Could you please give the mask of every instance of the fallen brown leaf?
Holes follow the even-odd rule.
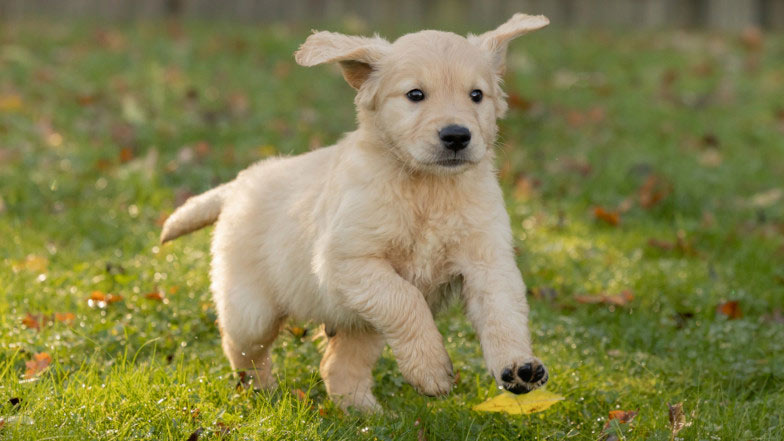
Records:
[[[619,423],[624,424],[631,422],[635,417],[638,413],[638,411],[615,410],[611,410],[609,414],[608,420],[603,428],[609,428],[612,420],[617,420]]]
[[[55,321],[68,324],[70,325],[74,322],[76,317],[74,313],[68,312],[64,313],[55,313],[54,315]]]
[[[729,320],[741,318],[743,315],[740,306],[739,301],[729,301],[719,304],[716,309],[718,314],[726,316]]]
[[[25,378],[31,378],[48,368],[51,362],[51,358],[49,354],[45,352],[41,352],[43,353],[38,353],[33,356],[33,359],[26,362],[26,367]]]
[[[147,299],[157,301],[162,301],[164,300],[164,296],[161,292],[157,291],[156,291],[146,294],[145,297]]]
[[[634,299],[633,293],[629,290],[625,290],[619,294],[613,295],[579,295],[574,297],[576,302],[586,304],[605,304],[618,306],[622,306],[626,305]]]
[[[50,325],[54,322],[59,322],[71,325],[75,319],[75,314],[69,312],[67,313],[55,313],[50,315],[40,314],[32,314],[28,312],[22,319],[23,325],[28,328],[37,330],[38,331],[47,325]]]
[[[292,391],[292,395],[300,401],[304,402],[308,402],[308,398],[304,391],[300,389],[295,389],[293,390]]]
[[[683,402],[679,403],[673,404],[668,403],[669,415],[670,428],[671,434],[671,440],[674,440],[677,434],[685,427],[689,426],[691,423],[686,421],[686,418],[683,412]]]
[[[671,189],[669,184],[663,179],[654,174],[650,174],[638,191],[638,199],[641,207],[648,209],[656,205],[669,195]]]
[[[123,297],[120,295],[110,294],[106,294],[100,291],[93,291],[88,299],[87,299],[89,307],[93,307],[104,308],[109,304],[110,304],[122,301]]]
[[[42,314],[32,314],[28,312],[22,320],[24,326],[30,329],[34,329],[37,331],[41,329],[46,323],[46,317]]]
[[[126,163],[130,161],[134,158],[134,154],[133,150],[129,147],[123,147],[120,149],[119,158],[121,163]]]
[[[217,432],[218,436],[222,438],[223,437],[229,434],[234,428],[233,426],[227,424],[222,421],[218,421],[216,422]]]
[[[657,248],[663,250],[672,250],[675,246],[673,243],[653,238],[652,238],[648,240],[648,244],[650,247]]]
[[[515,92],[510,92],[507,99],[508,103],[510,109],[525,111],[532,107],[532,102]]]
[[[692,240],[688,239],[684,230],[679,230],[676,234],[676,248],[681,252],[686,255],[696,255],[697,253],[694,247]]]
[[[610,225],[615,226],[619,225],[620,221],[620,214],[616,211],[609,211],[600,206],[596,206],[593,211],[594,215],[597,219],[602,221]]]
[[[86,107],[91,105],[95,103],[98,97],[94,94],[85,94],[81,95],[78,95],[76,98],[77,103],[82,107]]]
[[[654,238],[648,240],[648,246],[665,251],[677,250],[678,251],[685,255],[696,255],[697,253],[691,240],[687,238],[685,231],[679,230],[676,234],[676,238],[674,242],[666,241]]]

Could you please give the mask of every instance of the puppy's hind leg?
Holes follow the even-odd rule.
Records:
[[[222,347],[231,364],[232,368],[239,377],[243,383],[251,381],[254,388],[267,390],[275,388],[277,384],[275,379],[272,375],[272,362],[270,356],[270,348],[278,334],[280,322],[271,325],[267,332],[260,335],[252,342],[241,340],[239,342],[224,330],[222,338]]]
[[[372,370],[385,345],[384,339],[376,331],[368,330],[366,331],[339,331],[333,336],[329,338],[326,350],[320,365],[320,371],[330,397],[341,409],[346,410],[351,407],[364,412],[379,412],[381,408],[372,393],[373,380],[372,375]]]
[[[234,371],[245,381],[252,381],[253,387],[259,389],[270,389],[276,387],[276,382],[271,372],[272,365],[270,357],[270,349],[278,334],[285,317],[268,297],[257,288],[253,289],[247,284],[231,284],[229,288],[224,290],[226,283],[216,283],[213,287],[224,352],[229,360]],[[218,278],[220,282],[225,282],[226,278]]]

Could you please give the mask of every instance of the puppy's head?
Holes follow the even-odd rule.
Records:
[[[358,91],[356,101],[361,127],[376,134],[400,161],[411,169],[438,174],[459,173],[488,157],[497,136],[496,120],[505,114],[507,106],[500,84],[505,67],[506,47],[512,39],[545,26],[550,22],[545,17],[518,14],[496,29],[477,36],[471,34],[466,38],[452,33],[436,31],[424,31],[406,35],[391,43],[377,36],[371,38],[350,36],[328,32],[313,33],[295,54],[296,61],[305,67],[328,62],[338,62],[348,83]]]

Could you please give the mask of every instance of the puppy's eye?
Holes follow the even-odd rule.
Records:
[[[412,101],[415,102],[422,101],[425,97],[425,95],[423,91],[419,89],[414,89],[406,93],[407,98]]]
[[[470,97],[473,102],[478,103],[482,101],[483,97],[483,93],[480,89],[475,89],[470,92]]]

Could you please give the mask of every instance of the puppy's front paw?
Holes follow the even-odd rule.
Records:
[[[515,394],[525,394],[542,386],[548,381],[549,375],[546,368],[541,361],[535,358],[532,358],[520,363],[513,363],[503,368],[500,374],[500,383],[503,388]]]
[[[444,395],[450,392],[454,382],[453,367],[448,355],[444,349],[442,353],[434,354],[434,357],[415,360],[407,367],[401,366],[401,372],[406,380],[421,394],[432,397]]]

